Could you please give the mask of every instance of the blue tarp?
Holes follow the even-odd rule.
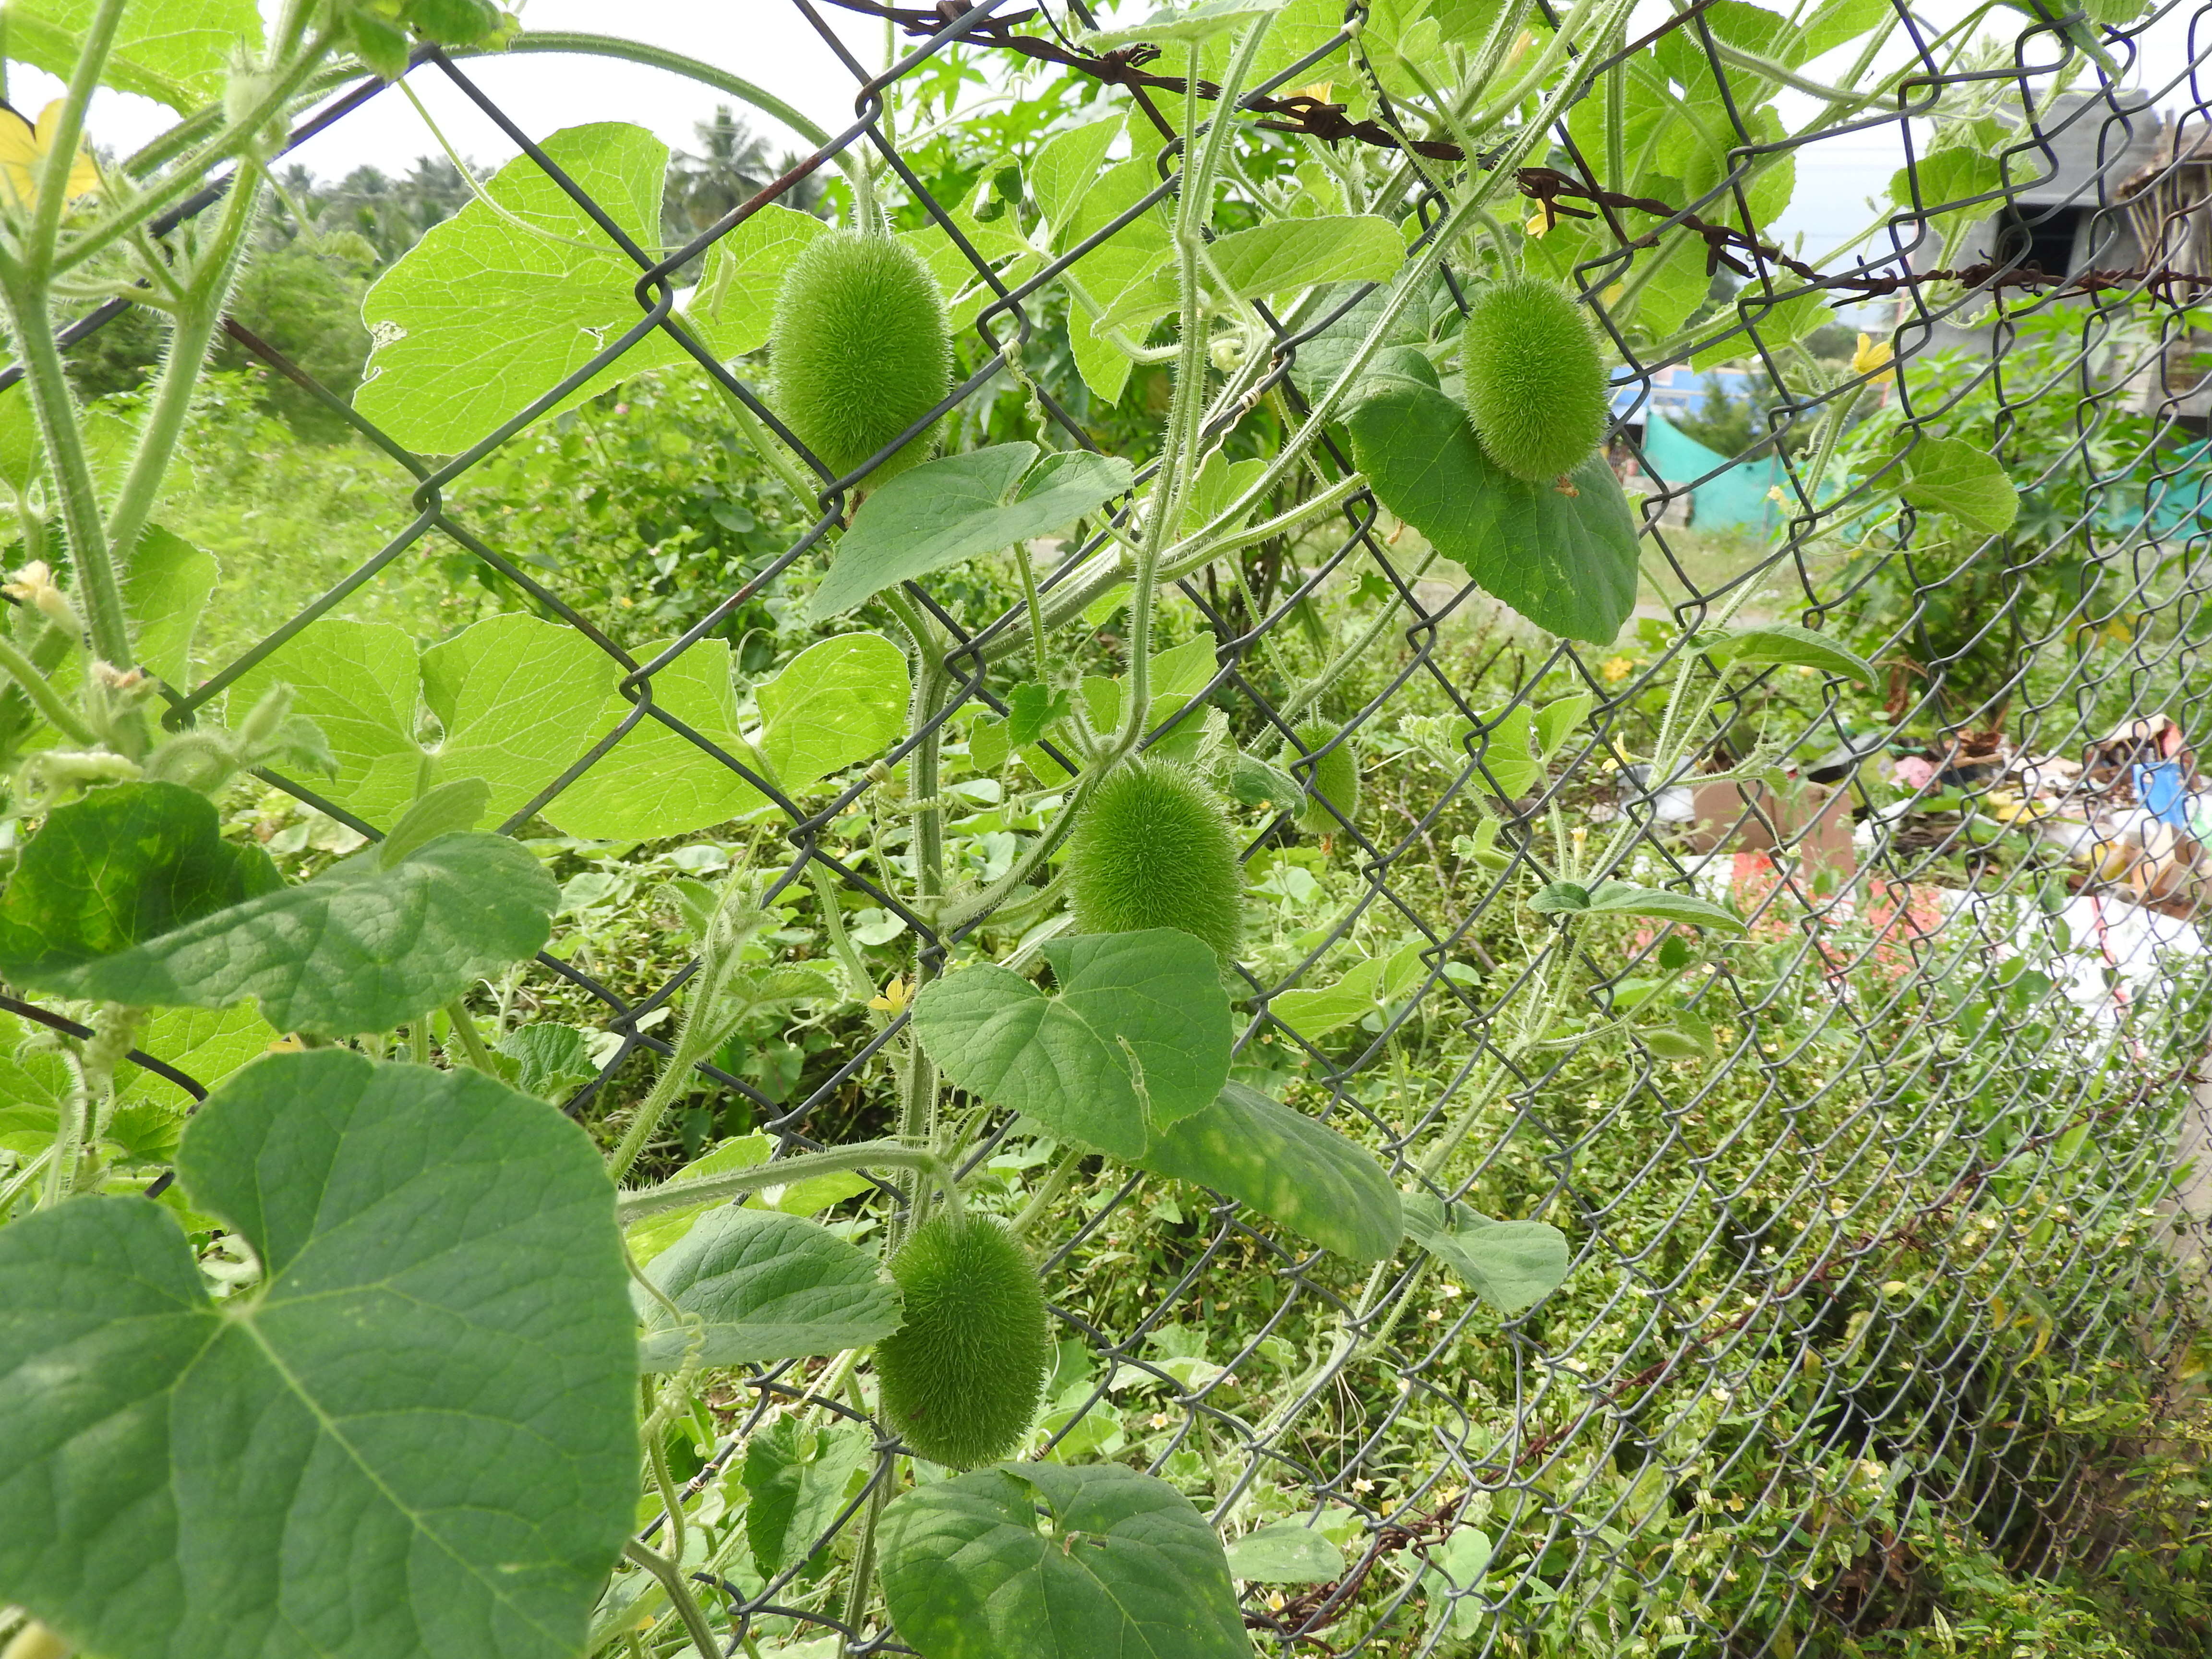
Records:
[[[1742,526],[1768,532],[1780,527],[1787,515],[1784,506],[1771,499],[1769,492],[1786,480],[1782,463],[1770,453],[1749,464],[1729,465],[1729,459],[1675,428],[1660,412],[1647,410],[1642,453],[1646,465],[1656,478],[1670,486],[1693,484],[1691,526],[1703,529]]]

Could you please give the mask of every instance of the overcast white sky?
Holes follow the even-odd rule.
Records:
[[[525,0],[525,27],[621,33],[680,51],[763,85],[830,131],[850,121],[855,80],[795,6],[784,0],[634,0],[617,7],[601,0]],[[470,60],[465,70],[533,138],[582,121],[621,119],[646,126],[675,146],[693,145],[693,127],[727,96],[668,73],[605,58],[538,56]],[[1882,132],[1829,139],[1801,151],[1795,201],[1778,228],[1785,242],[1800,233],[1814,255],[1867,222],[1866,198],[1883,192],[1899,158],[1893,135]],[[395,173],[437,146],[407,100],[387,90],[295,153],[295,159],[331,179],[366,163]],[[439,73],[428,70],[410,82],[458,150],[478,162],[497,164],[514,154],[513,145]],[[140,98],[104,92],[93,115],[94,139],[126,153],[168,125],[167,112]],[[2155,86],[2178,76],[2188,59],[2185,12],[2179,4],[2154,29],[2143,58]],[[881,24],[823,3],[817,8],[863,63],[880,64],[884,40]],[[34,111],[59,85],[17,65],[11,70],[12,102]],[[1668,14],[1665,0],[1646,0],[1632,27],[1639,33]],[[1937,20],[1964,15],[1964,0],[1931,0],[1922,10]],[[774,123],[748,110],[747,120],[781,143],[798,141]],[[1124,0],[1124,14],[1149,15],[1152,0]],[[1783,112],[1795,125],[1812,111],[1809,99]],[[1833,63],[1808,66],[1809,74],[1843,72]]]

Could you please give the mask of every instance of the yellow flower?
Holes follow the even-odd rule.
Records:
[[[1525,234],[1533,238],[1541,238],[1554,226],[1555,217],[1553,204],[1548,199],[1540,203],[1538,212],[1530,218],[1524,228]]]
[[[1322,80],[1296,88],[1285,95],[1286,99],[1308,98],[1318,104],[1325,105],[1330,103],[1334,81]]]
[[[1766,495],[1766,499],[1778,504],[1785,506],[1789,505],[1789,499],[1782,487],[1778,484],[1771,487]]]
[[[883,1012],[895,1018],[905,1011],[910,994],[910,988],[902,976],[894,976],[886,985],[882,994],[871,1000],[867,1006],[872,1010]]]
[[[1633,659],[1625,655],[1617,655],[1601,663],[1600,670],[1601,677],[1607,684],[1616,684],[1632,675],[1636,665]]]
[[[1893,353],[1891,346],[1887,341],[1877,343],[1868,334],[1862,332],[1857,337],[1856,345],[1850,362],[1851,372],[1856,374],[1872,375],[1871,385],[1885,384],[1894,378],[1894,369],[1891,367]]]
[[[39,176],[51,148],[64,106],[58,99],[46,105],[34,124],[3,102],[0,104],[0,205],[27,214],[36,210]],[[82,146],[70,167],[66,189],[70,200],[97,192],[100,187],[100,173],[88,151]]]

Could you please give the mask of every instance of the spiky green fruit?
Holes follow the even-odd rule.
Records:
[[[1086,803],[1070,838],[1066,865],[1076,927],[1085,934],[1164,927],[1180,928],[1202,939],[1226,963],[1234,957],[1242,933],[1243,884],[1236,838],[1219,799],[1191,770],[1174,763],[1142,759],[1116,770],[1102,782]]]
[[[1000,1459],[1015,1449],[1032,1421],[1052,1352],[1044,1302],[1036,1272],[1019,1244],[1000,1221],[984,1216],[940,1214],[921,1226],[893,1255],[888,1266],[903,1296],[904,1323],[876,1347],[881,1405],[889,1421],[915,1453],[932,1461],[964,1468]]]
[[[770,343],[777,411],[800,440],[841,477],[862,464],[946,396],[951,386],[952,349],[945,307],[934,278],[917,254],[891,239],[855,231],[834,231],[817,236],[793,260],[777,295]],[[933,428],[903,446],[870,477],[872,484],[927,457],[934,445]]]
[[[1296,726],[1297,744],[1285,744],[1279,763],[1286,770],[1304,757],[1319,755],[1305,767],[1291,771],[1293,777],[1302,777],[1310,771],[1309,793],[1297,821],[1299,827],[1312,835],[1333,835],[1357,816],[1359,801],[1359,761],[1349,738],[1332,749],[1325,748],[1339,736],[1338,729],[1324,720],[1310,720]]]
[[[1469,416],[1484,452],[1501,468],[1526,482],[1550,483],[1588,459],[1601,440],[1609,414],[1608,386],[1598,338],[1584,311],[1558,283],[1526,276],[1502,278],[1479,289],[1471,301],[1463,333],[1463,380]]]

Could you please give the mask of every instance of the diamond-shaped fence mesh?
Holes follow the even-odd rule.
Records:
[[[1212,656],[1149,742],[1173,746],[1213,728],[1305,783],[1334,746],[1367,773],[1362,801],[1245,811],[1254,941],[1239,976],[1238,1074],[1364,1144],[1407,1192],[1561,1229],[1573,1252],[1565,1287],[1524,1312],[1503,1314],[1418,1254],[1350,1266],[1233,1200],[1170,1194],[1096,1161],[1022,1162],[1030,1127],[1000,1121],[970,1155],[1029,1170],[1046,1218],[1031,1234],[1062,1340],[1042,1455],[1116,1459],[1166,1475],[1231,1531],[1312,1516],[1345,1562],[1323,1582],[1243,1584],[1248,1626],[1263,1651],[1599,1655],[2120,1651],[2094,1645],[2100,1606],[2197,1651],[2207,1524],[2193,1484],[2202,1295],[2191,1093],[2204,1036],[2196,789],[2207,675],[2200,313],[2212,270],[2212,146],[2191,60],[2130,62],[2123,87],[2070,46],[2062,20],[1997,11],[2012,26],[1977,69],[1937,50],[1937,30],[1899,9],[1918,70],[1850,119],[1794,136],[1731,99],[1724,0],[1656,19],[1613,63],[1662,47],[1717,80],[1727,167],[1670,201],[1623,188],[1606,127],[1570,112],[1506,160],[1540,238],[1605,326],[1616,368],[1607,459],[1638,513],[1644,584],[1636,621],[1603,647],[1540,636],[1509,617],[1363,489],[1212,559],[1163,602]],[[715,282],[717,251],[839,171],[868,172],[873,190],[936,231],[939,277],[961,295],[959,384],[938,413],[964,441],[1003,438],[1021,410],[1048,449],[1111,443],[1109,400],[1070,372],[1070,272],[1111,283],[1109,253],[1174,204],[1181,60],[1077,45],[1080,3],[909,10],[838,1],[888,21],[901,53],[889,68],[859,63],[810,0],[789,1],[852,70],[851,124],[672,250],[522,130],[471,79],[467,62],[419,52],[410,75],[456,88],[635,271],[635,318],[556,385],[442,459],[414,452],[235,324],[232,338],[301,386],[410,480],[381,550],[258,644],[173,696],[173,726],[258,683],[408,562],[459,552],[512,608],[574,632],[599,684],[613,683],[590,746],[549,761],[502,827],[565,829],[562,804],[626,740],[674,743],[726,769],[768,806],[750,820],[767,898],[803,927],[879,911],[892,943],[870,960],[928,976],[979,954],[1006,956],[1047,915],[949,922],[923,837],[996,811],[969,835],[1036,834],[1079,759],[1058,750],[972,762],[973,738],[1029,672],[1029,608],[1003,588],[924,576],[890,597],[940,654],[915,694],[914,720],[863,764],[793,790],[690,689],[727,671],[732,617],[821,568],[875,464],[838,477],[793,436],[760,356],[718,351],[685,308]],[[471,479],[631,361],[697,374],[813,473],[803,520],[775,557],[651,650],[628,648],[465,501]],[[937,198],[903,149],[889,90],[955,57],[1061,75],[1125,114],[1156,186],[1047,252],[981,238],[974,204]],[[1351,119],[1317,79],[1347,35],[1319,38],[1231,110],[1206,106],[1254,143],[1358,158],[1370,209],[1405,224],[1420,304],[1446,335],[1492,256],[1485,235],[1437,243],[1457,144]],[[763,1578],[739,1528],[694,1565],[730,1652],[835,1636],[853,1653],[908,1650],[866,1595],[852,1597],[852,1539],[901,1466],[887,1434],[873,1475],[827,1522],[825,1553]],[[1202,437],[1295,428],[1365,330],[1386,285],[1350,281],[1280,313],[1252,302],[1233,349],[1216,351]],[[793,1091],[742,1072],[727,1057],[700,1069],[722,1121],[760,1127],[795,1153],[895,1113],[889,1058],[907,1020],[843,1024]],[[1795,167],[1801,191],[1825,143],[1901,134],[1917,172],[1856,245],[1816,264],[1766,240],[1762,182]],[[556,954],[527,976],[568,1008],[589,1004],[617,1042],[571,1105],[620,1127],[641,1051],[693,970],[635,983]],[[805,1401],[857,1424],[864,1406],[813,1361],[742,1372],[702,1407],[703,1455],[686,1495],[709,1493],[775,1414]],[[1748,933],[1728,945],[1649,918],[1594,941],[1528,908],[1530,891],[1577,872],[1671,889],[1734,907]],[[1134,496],[1032,553],[1039,604],[1112,663],[1122,640],[1112,559]],[[1871,482],[1917,440],[1995,453],[2027,493],[2008,528],[1966,531]],[[1856,643],[1880,683],[1796,658],[1725,678],[1710,653],[1721,623],[1819,629]],[[1668,360],[1644,356],[1653,331],[1613,325],[1656,285],[1737,278],[1703,336]],[[1689,441],[1711,362],[1733,362],[1752,391],[1753,421],[1729,453]],[[1844,306],[1870,337],[1844,374],[1808,381],[1790,349]],[[1334,427],[1262,515],[1289,512],[1354,470]],[[374,814],[310,776],[269,779],[331,817],[374,834]],[[1279,188],[1231,167],[1213,219]],[[477,323],[488,385],[502,336],[496,295]],[[373,97],[377,82],[342,92],[304,137]],[[2179,39],[2174,11],[2109,33]],[[997,873],[983,848],[963,872],[973,891]],[[91,311],[66,344],[129,310]]]

